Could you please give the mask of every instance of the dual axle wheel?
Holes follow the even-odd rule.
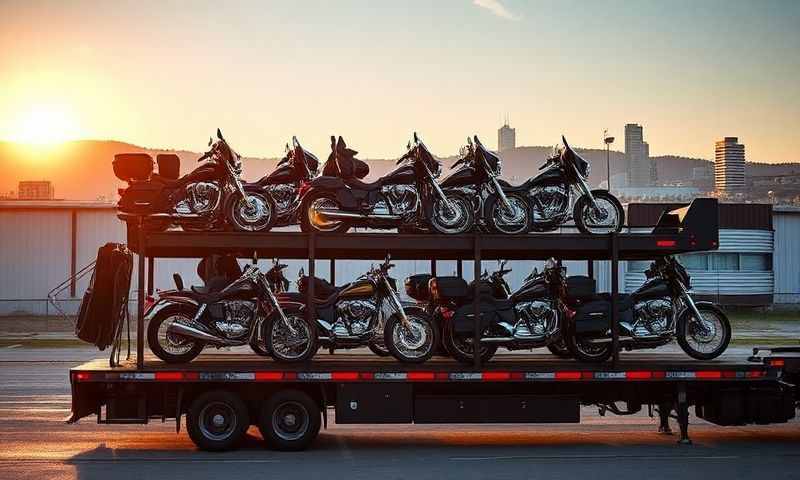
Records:
[[[318,404],[307,393],[297,390],[286,390],[277,392],[261,403],[257,409],[257,424],[264,439],[270,447],[277,450],[290,451],[302,450],[308,447],[318,434],[321,424],[321,412]],[[234,449],[240,444],[251,424],[251,413],[244,401],[236,394],[228,391],[218,390],[204,393],[193,401],[187,413],[187,428],[190,438],[199,449],[210,451],[222,451]]]

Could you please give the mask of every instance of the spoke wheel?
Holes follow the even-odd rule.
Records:
[[[530,230],[532,218],[529,205],[522,196],[514,194],[506,194],[510,210],[506,206],[500,197],[495,197],[487,207],[487,223],[491,229],[499,233],[512,235],[526,233]]]
[[[150,349],[158,358],[168,363],[183,363],[190,362],[202,352],[204,346],[202,342],[180,335],[168,332],[170,325],[177,323],[191,323],[197,311],[196,307],[183,304],[174,304],[162,308],[149,322],[147,328],[147,338]]]
[[[398,314],[393,316],[387,322],[384,331],[384,342],[390,353],[401,362],[412,363],[420,363],[424,362],[433,356],[438,340],[438,332],[429,316],[421,312],[407,312],[408,325],[404,325]]]
[[[285,312],[286,322],[277,314],[264,323],[266,330],[264,336],[267,340],[270,353],[275,360],[281,362],[298,362],[308,360],[316,353],[318,346],[316,331],[299,312]]]
[[[680,346],[691,357],[702,360],[708,360],[718,357],[726,350],[731,338],[731,327],[726,315],[717,307],[705,304],[696,305],[703,319],[697,319],[693,311],[687,308],[681,315],[678,326],[677,339]]]
[[[608,192],[600,190],[592,191],[592,194],[595,199],[596,208],[587,195],[581,196],[576,203],[573,215],[577,227],[582,233],[593,234],[605,234],[621,231],[624,221],[624,211],[622,206],[616,198]]]
[[[431,219],[430,219],[432,228],[437,232],[443,234],[460,234],[470,231],[474,225],[474,213],[471,203],[462,195],[450,193],[444,193],[449,201],[449,205],[440,199],[436,199],[432,208]]]
[[[274,220],[275,207],[273,202],[266,196],[260,193],[252,192],[246,192],[247,198],[243,198],[237,195],[231,198],[228,203],[227,216],[229,222],[237,231],[252,232],[257,232],[266,231],[271,227]]]

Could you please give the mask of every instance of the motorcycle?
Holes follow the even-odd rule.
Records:
[[[397,228],[403,230],[408,228],[423,229],[430,227],[436,232],[444,234],[455,234],[467,232],[473,227],[474,217],[467,197],[458,192],[445,194],[434,179],[440,174],[441,167],[415,133],[406,153],[397,162],[398,168],[374,182],[366,183],[356,178],[357,152],[348,148],[341,136],[332,148],[338,176],[321,176],[312,181],[311,189],[305,196],[301,205],[301,227],[303,231],[333,232],[344,233],[352,226],[384,229]]]
[[[332,350],[343,348],[355,348],[382,343],[391,355],[402,362],[419,363],[426,361],[434,354],[438,339],[438,331],[432,318],[420,308],[413,306],[403,306],[388,274],[389,270],[394,267],[388,255],[383,263],[373,268],[353,282],[338,288],[314,278],[309,278],[301,275],[298,284],[315,281],[314,315],[316,322],[312,329],[320,333],[312,338],[320,342],[309,346],[307,340],[297,338],[280,318],[274,317],[265,324],[265,340],[274,358],[279,361],[291,362],[307,360],[320,344]],[[306,319],[306,294],[304,286],[299,294],[283,295],[280,299],[281,306],[287,317]]]
[[[502,162],[499,157],[485,148],[476,135],[474,143],[467,137],[467,146],[463,147],[460,158],[449,168],[461,167],[440,182],[440,187],[447,192],[460,192],[473,200],[473,208],[475,216],[480,219],[481,225],[491,232],[507,234],[518,234],[527,233],[531,228],[531,209],[524,192],[512,188],[500,178]]]
[[[259,355],[272,354],[263,340],[264,326],[267,322],[274,323],[279,321],[297,341],[302,341],[310,350],[316,343],[315,330],[302,320],[287,316],[270,287],[266,277],[259,269],[254,265],[247,265],[240,277],[217,292],[195,287],[185,290],[179,275],[175,274],[176,290],[161,292],[157,301],[147,307],[145,317],[148,322],[147,337],[151,351],[159,358],[168,363],[180,363],[189,362],[198,356],[207,345],[222,347],[249,345]]]
[[[620,295],[618,310],[619,314],[620,346],[627,350],[654,348],[670,343],[674,338],[689,356],[701,360],[709,360],[717,357],[725,351],[731,339],[731,326],[725,313],[711,302],[695,302],[690,295],[691,279],[684,267],[673,257],[664,257],[654,261],[645,273],[646,282],[630,295]],[[577,310],[571,334],[567,338],[569,347],[575,357],[584,362],[604,362],[613,354],[609,326],[611,311],[611,300],[609,295],[600,295]]]
[[[304,194],[309,190],[312,180],[317,176],[319,167],[319,159],[310,152],[306,151],[300,144],[297,138],[293,136],[291,149],[287,143],[285,156],[281,159],[272,173],[263,177],[256,182],[247,185],[261,190],[274,202],[276,210],[274,226],[284,226],[297,224],[298,218],[298,207]]]
[[[529,275],[517,291],[512,292],[503,277],[512,270],[502,267],[485,281],[479,282],[478,295],[480,342],[479,355],[482,361],[487,361],[493,357],[498,347],[502,346],[510,350],[539,348],[558,342],[562,334],[562,319],[570,313],[563,301],[565,294],[565,270],[549,259],[542,274],[535,272]],[[460,277],[433,277],[429,283],[430,297],[437,307],[433,318],[442,325],[442,338],[446,349],[454,358],[463,363],[471,363],[473,359],[474,317],[474,290]]]
[[[202,155],[197,162],[208,160],[190,173],[180,178],[171,178],[167,175],[153,174],[153,161],[148,154],[121,154],[116,156],[113,165],[116,176],[129,184],[128,188],[119,190],[118,217],[130,224],[137,222],[139,217],[144,217],[148,229],[163,230],[174,224],[191,231],[222,230],[229,225],[239,231],[267,231],[273,225],[275,208],[274,203],[257,189],[245,186],[241,180],[241,156],[230,147],[218,129],[216,142],[209,141],[210,150]],[[179,162],[177,156],[170,155],[175,162]],[[177,174],[178,168],[176,164],[173,169]]]

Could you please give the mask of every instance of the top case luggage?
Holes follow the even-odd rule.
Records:
[[[469,294],[469,289],[466,281],[459,277],[448,277],[443,276],[433,278],[429,284],[431,297],[438,303],[449,301],[457,301],[466,298]]]
[[[132,263],[132,254],[124,244],[108,243],[99,248],[95,269],[80,306],[75,333],[78,338],[95,345],[102,350],[113,343],[117,332],[127,312],[127,304],[131,281]]]
[[[433,277],[429,274],[416,274],[406,278],[405,283],[405,291],[408,296],[416,300],[424,302],[430,300],[429,282]]]
[[[115,175],[121,180],[128,182],[136,182],[145,181],[149,179],[153,171],[153,161],[151,155],[144,153],[123,153],[121,154],[116,154],[112,164]]]

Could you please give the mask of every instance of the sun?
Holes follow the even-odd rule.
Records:
[[[77,136],[78,125],[70,111],[64,107],[48,105],[37,105],[21,114],[15,123],[15,130],[12,135],[12,140],[19,143],[41,146],[48,146],[58,144],[73,139]]]

